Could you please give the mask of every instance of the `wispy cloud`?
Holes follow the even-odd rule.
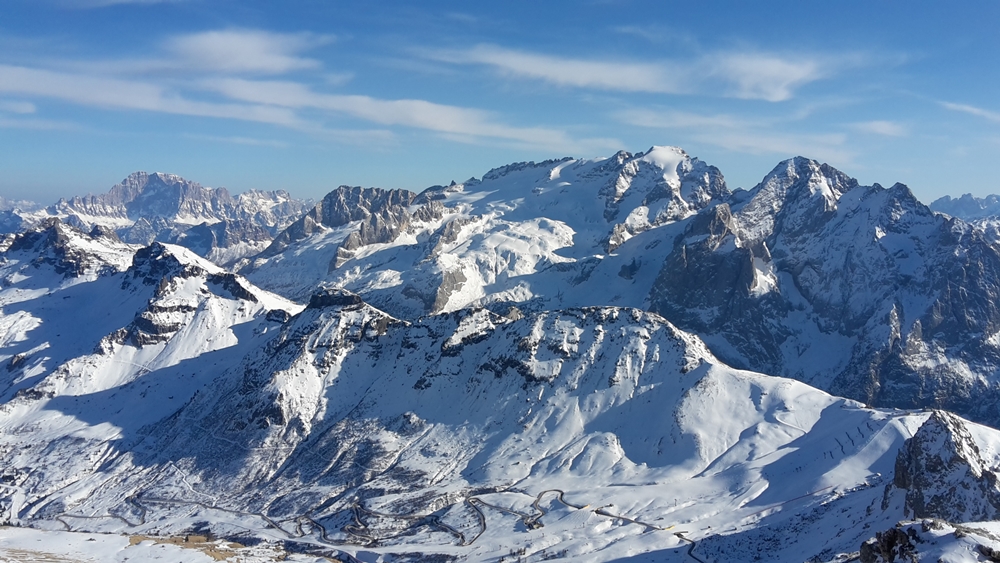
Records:
[[[336,141],[391,141],[392,133],[384,130],[370,131],[328,130],[315,120],[302,117],[300,111],[309,110],[345,115],[382,126],[399,126],[430,131],[458,139],[492,139],[549,150],[590,153],[620,147],[622,143],[613,139],[575,139],[563,130],[543,127],[521,127],[503,123],[493,114],[484,110],[442,104],[416,99],[386,100],[363,95],[339,95],[317,92],[305,85],[294,81],[260,81],[221,77],[200,80],[187,84],[223,96],[223,101],[206,101],[193,97],[193,93],[173,89],[148,81],[96,76],[7,65],[0,65],[0,93],[51,98],[75,104],[113,110],[135,110],[266,123],[303,131]],[[18,109],[28,109],[27,105],[19,105]]]
[[[68,63],[69,67],[81,72],[123,75],[148,74],[170,72],[188,75],[195,73],[222,74],[278,75],[296,71],[321,69],[320,61],[302,56],[304,52],[335,41],[333,36],[308,33],[279,33],[249,29],[228,29],[173,36],[161,43],[162,55],[138,59],[122,59]]]
[[[728,91],[731,96],[746,99],[759,99],[774,102],[786,100],[792,98],[796,88],[828,76],[830,69],[823,68],[819,61],[807,58],[794,59],[781,57],[776,55],[755,53],[728,53],[710,56],[703,61],[707,67],[708,75],[730,85]]]
[[[790,99],[798,87],[831,76],[842,61],[806,56],[788,56],[750,51],[708,54],[683,60],[664,60],[653,62],[568,58],[481,44],[466,50],[426,50],[421,53],[429,59],[456,64],[476,64],[490,66],[509,76],[537,79],[560,86],[598,89],[611,91],[686,94],[717,92],[724,96],[748,99],[757,99],[775,102]]]
[[[185,115],[246,120],[300,128],[304,123],[289,109],[272,106],[207,102],[192,100],[168,91],[162,86],[145,82],[59,72],[16,66],[0,65],[0,92],[57,99],[81,105],[112,109],[142,110]]]
[[[849,125],[850,128],[860,132],[892,137],[901,137],[905,136],[909,133],[909,129],[905,126],[894,122],[882,120],[875,120],[864,122],[854,123]]]
[[[947,102],[940,102],[941,105],[947,109],[954,111],[965,113],[986,119],[986,120],[994,122],[1000,122],[1000,113],[973,106],[969,105]]]
[[[166,49],[175,55],[175,60],[187,68],[228,73],[249,73],[282,74],[290,71],[320,68],[320,61],[301,57],[299,53],[333,41],[333,36],[306,33],[282,34],[256,30],[224,30],[199,33],[174,37],[167,42]]]
[[[444,15],[447,19],[455,21],[460,23],[469,25],[479,23],[480,20],[481,19],[473,15],[467,13],[457,12],[450,12]]]
[[[444,134],[482,138],[492,138],[515,142],[528,146],[561,149],[620,146],[617,141],[609,139],[595,139],[575,140],[564,131],[541,127],[516,127],[499,122],[491,113],[478,109],[447,105],[416,99],[385,100],[362,95],[336,95],[317,92],[300,83],[285,81],[253,81],[242,79],[221,79],[202,82],[203,86],[234,100],[256,104],[293,109],[317,109],[335,112],[387,126],[402,126],[433,131]]]
[[[352,74],[326,71],[320,61],[304,56],[307,51],[333,41],[332,36],[303,33],[275,33],[261,30],[227,29],[174,36],[160,43],[161,53],[150,58],[100,61],[47,60],[47,68],[0,64],[0,95],[54,99],[73,104],[112,110],[129,110],[266,123],[308,133],[319,139],[341,142],[394,142],[397,127],[431,132],[443,138],[466,143],[489,143],[541,149],[564,154],[591,154],[619,148],[623,143],[611,138],[580,138],[561,128],[507,123],[501,115],[482,109],[437,103],[421,99],[386,99],[361,94],[347,95],[322,91],[339,87],[353,78]],[[347,117],[373,124],[373,130],[332,129],[326,126]],[[230,138],[227,142],[250,142],[241,138]],[[16,105],[9,108],[28,109],[29,105]],[[282,80],[259,78],[282,75]],[[301,79],[297,72],[307,73]]]
[[[511,75],[540,79],[557,85],[634,92],[681,93],[687,91],[682,81],[673,79],[682,69],[671,69],[658,64],[572,59],[502,48],[490,45],[478,45],[468,50],[460,51],[425,51],[428,58],[439,61],[460,64],[482,64],[491,66]]]

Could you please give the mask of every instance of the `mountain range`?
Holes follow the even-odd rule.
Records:
[[[730,191],[720,170],[674,147],[654,147],[642,153],[506,165],[473,179],[420,191],[339,186],[313,206],[280,193],[230,194],[165,174],[134,174],[105,195],[63,200],[41,212],[17,212],[23,227],[0,240],[0,522],[60,534],[59,530],[157,537],[203,534],[249,546],[262,541],[302,560],[322,556],[344,560],[595,561],[891,561],[896,557],[1000,553],[1000,409],[998,298],[1000,247],[976,223],[920,203],[906,186],[866,186],[827,165],[801,157],[781,162],[752,189]]]
[[[0,216],[0,232],[14,233],[55,217],[86,231],[98,226],[113,231],[126,243],[147,245],[154,241],[173,243],[192,249],[198,254],[222,265],[230,265],[245,257],[258,253],[269,244],[272,238],[300,216],[311,205],[311,201],[292,198],[287,192],[250,190],[232,197],[225,188],[207,188],[172,174],[135,172],[104,194],[63,199],[46,208],[26,202],[0,202],[0,210],[7,208],[5,216]]]

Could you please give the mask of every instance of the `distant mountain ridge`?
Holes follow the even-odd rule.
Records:
[[[979,198],[965,193],[960,198],[942,197],[930,204],[931,209],[936,212],[941,213],[961,219],[981,230],[985,235],[987,239],[994,243],[1000,244],[1000,195],[989,195],[983,198]]]
[[[944,196],[930,203],[929,207],[936,212],[942,213],[968,221],[972,221],[986,217],[1000,215],[1000,195],[988,195],[982,198],[966,193],[959,197]]]
[[[86,231],[98,226],[114,230],[124,242],[145,245],[155,241],[181,244],[218,263],[228,265],[265,248],[274,236],[298,218],[312,202],[294,199],[284,190],[267,192],[252,190],[233,196],[224,188],[207,188],[174,174],[135,172],[103,194],[60,199],[56,204],[43,209],[14,212],[5,220],[0,216],[0,223],[9,232],[15,232],[50,217],[57,217]]]

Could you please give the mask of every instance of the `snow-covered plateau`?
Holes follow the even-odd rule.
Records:
[[[0,240],[0,525],[0,561],[543,561],[1000,561],[1000,430],[1000,375],[999,248],[975,225],[927,209],[904,187],[863,186],[831,167],[799,157],[781,163],[752,190],[729,191],[720,171],[673,147],[654,147],[645,153],[507,165],[470,181],[414,192],[341,186],[245,256],[183,240],[208,235],[188,228],[170,242],[122,239],[122,227],[51,214]],[[163,174],[124,182],[107,196],[64,203],[95,218],[101,205],[154,209],[153,192],[184,181]],[[205,205],[190,203],[185,211],[204,219]]]

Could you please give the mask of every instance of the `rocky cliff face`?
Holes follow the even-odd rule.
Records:
[[[994,299],[1000,294],[1000,250],[967,224],[933,214],[903,185],[865,187],[835,170],[807,159],[794,159],[781,164],[754,189],[689,221],[651,288],[649,307],[689,329],[704,334],[717,353],[733,364],[801,379],[837,393],[880,406],[949,408],[995,424],[1000,418],[995,408],[998,387],[968,373],[992,374],[1000,359],[994,338],[1000,318]]]
[[[875,537],[863,543],[857,557],[863,563],[883,563],[931,561],[978,561],[995,562],[1000,561],[1000,536],[984,527],[975,525],[967,526],[938,520],[926,519],[919,522],[901,522],[893,528],[877,533]]]
[[[3,258],[0,268],[4,275],[6,285],[14,284],[18,280],[32,277],[50,268],[55,273],[66,278],[98,275],[123,270],[127,265],[137,247],[126,244],[119,240],[113,231],[95,228],[88,234],[55,218],[49,218],[33,229],[8,236],[0,245]]]
[[[954,522],[965,522],[995,520],[1000,516],[1000,483],[994,469],[983,457],[965,422],[953,415],[942,411],[934,411],[913,437],[907,440],[897,457],[892,486],[906,491],[906,509],[913,519],[936,518]]]
[[[319,230],[349,227],[347,235],[337,246],[336,255],[329,265],[330,270],[336,269],[352,258],[357,249],[371,244],[392,242],[409,228],[412,218],[409,207],[416,198],[416,194],[405,190],[384,190],[376,188],[368,188],[341,186],[324,197],[322,201],[278,236],[259,257],[266,258],[277,255],[294,243],[304,240]],[[432,212],[433,204],[428,203],[417,210],[417,215],[422,216]]]

